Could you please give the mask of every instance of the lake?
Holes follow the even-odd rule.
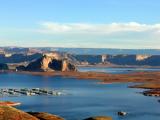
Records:
[[[160,71],[160,68],[121,68],[107,67],[78,67],[78,70],[82,72],[90,72],[88,71],[97,72],[102,72],[114,74],[118,74],[129,73],[136,72],[151,71]]]
[[[113,117],[113,120],[160,120],[160,104],[158,101],[159,98],[153,97],[149,97],[139,94],[143,89],[136,89],[126,87],[134,83],[128,83],[106,84],[97,84],[98,80],[80,80],[73,78],[66,78],[58,76],[53,77],[39,76],[27,75],[23,74],[5,73],[0,73],[0,87],[3,88],[37,88],[35,87],[43,88],[63,90],[67,93],[69,93],[68,95],[60,96],[30,96],[10,97],[6,97],[0,98],[0,100],[5,100],[10,101],[21,102],[23,105],[16,107],[25,111],[30,111],[47,112],[55,114],[63,117],[67,120],[81,120],[91,116],[104,115]],[[117,112],[122,110],[130,113],[126,117],[122,117],[117,116]]]

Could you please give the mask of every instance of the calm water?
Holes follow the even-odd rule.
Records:
[[[115,74],[132,73],[130,72],[138,72],[142,71],[140,72],[145,71],[160,71],[160,68],[118,68],[104,67],[78,67],[78,70],[84,72],[90,71],[99,72],[103,72]]]
[[[61,96],[30,96],[12,97],[8,97],[0,98],[2,100],[18,101],[23,104],[17,108],[27,111],[43,111],[59,115],[69,120],[81,120],[87,117],[101,115],[105,115],[112,116],[114,120],[160,120],[160,103],[158,102],[158,98],[152,97],[147,97],[137,93],[143,90],[139,89],[135,89],[127,88],[128,85],[133,83],[123,84],[108,84],[104,85],[96,84],[98,82],[95,80],[79,80],[71,78],[55,77],[34,76],[30,75],[14,74],[0,74],[0,87],[3,87],[21,88],[25,87],[30,88],[34,87],[45,88],[54,88],[64,90],[71,95]],[[128,116],[122,117],[118,117],[116,112],[121,110],[129,112]]]

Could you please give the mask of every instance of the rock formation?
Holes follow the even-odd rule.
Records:
[[[39,120],[39,119],[29,114],[24,112],[12,107],[6,106],[0,106],[0,120]]]
[[[32,62],[26,67],[25,68],[26,71],[76,71],[76,69],[75,65],[74,65],[66,58],[64,58],[57,54],[44,54],[42,57]],[[22,67],[17,67],[19,68],[23,68],[24,70],[24,67],[20,66]]]
[[[149,55],[136,55],[136,59],[137,61],[141,61],[149,58],[151,56]]]
[[[102,63],[116,65],[123,65],[127,66],[125,65],[132,66],[160,66],[160,55],[141,55],[137,54],[137,55],[120,54],[118,55],[73,55],[74,58],[80,63],[84,63],[84,62],[89,64],[89,65]]]
[[[25,54],[11,54],[13,55],[7,54],[0,54],[0,63],[16,63],[29,62],[39,58],[43,56],[41,55],[43,54],[37,53],[29,55]]]
[[[50,113],[40,112],[27,112],[31,115],[34,116],[39,119],[42,120],[64,120],[64,119],[56,115],[48,114]]]
[[[51,114],[43,112],[29,112],[27,113],[23,111],[16,109],[16,108],[5,105],[0,105],[0,120],[64,120],[64,119],[58,116]]]
[[[112,120],[112,118],[107,116],[98,116],[96,117],[91,117],[83,120]]]

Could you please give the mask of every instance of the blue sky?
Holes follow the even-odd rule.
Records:
[[[64,47],[91,47],[116,48],[160,48],[160,17],[159,13],[160,9],[160,0],[0,0],[0,46],[35,46]]]

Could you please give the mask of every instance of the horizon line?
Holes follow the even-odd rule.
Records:
[[[112,48],[106,47],[108,48],[101,47],[103,48],[93,47],[62,47],[56,46],[58,47],[52,46],[54,47],[48,46],[0,46],[0,48],[4,48],[8,47],[13,48],[66,48],[71,49],[69,48],[78,49],[117,49],[130,50],[160,50],[160,48]]]

